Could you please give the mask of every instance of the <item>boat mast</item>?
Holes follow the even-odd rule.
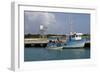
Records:
[[[69,34],[72,35],[73,33],[73,25],[72,16],[69,16],[69,28],[70,26],[69,30],[70,28]]]

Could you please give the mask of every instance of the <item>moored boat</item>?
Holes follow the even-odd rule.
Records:
[[[72,19],[73,18],[69,17],[69,23],[70,27],[68,28],[70,28],[70,32],[68,36],[69,37],[65,44],[67,44],[63,46],[63,49],[70,48],[80,48],[84,47],[85,43],[85,39],[84,41],[82,38],[83,33],[78,33],[74,32],[72,26],[73,26]]]
[[[52,42],[52,40],[49,40],[49,41],[46,48],[48,49],[55,50],[62,50],[63,48],[61,41],[60,42],[59,38],[55,38]]]

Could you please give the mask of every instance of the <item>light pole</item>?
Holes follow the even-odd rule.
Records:
[[[40,34],[43,39],[44,37],[44,35],[47,29],[47,27],[45,25],[41,24],[40,27]]]

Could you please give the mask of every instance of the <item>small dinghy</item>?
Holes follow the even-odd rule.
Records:
[[[60,42],[51,41],[51,39],[47,45],[47,49],[56,50],[62,50],[63,48],[63,47]],[[58,39],[58,41],[59,41],[59,40]]]

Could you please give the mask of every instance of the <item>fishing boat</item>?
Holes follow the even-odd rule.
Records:
[[[69,17],[69,22],[70,28],[69,26],[70,30],[68,37],[68,40],[66,41],[66,45],[62,47],[65,49],[66,48],[80,48],[84,47],[85,43],[85,40],[83,39],[82,38],[83,33],[78,33],[74,31],[73,30],[73,26],[72,19],[73,18]]]

